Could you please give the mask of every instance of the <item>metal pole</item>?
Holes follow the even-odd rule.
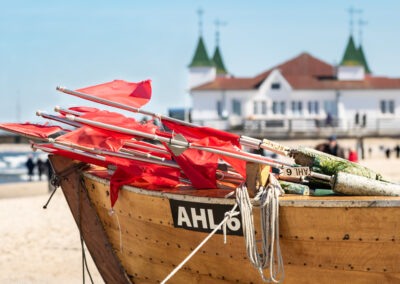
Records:
[[[190,143],[183,141],[177,140],[173,138],[167,138],[135,130],[133,130],[121,127],[98,122],[85,119],[71,115],[67,115],[66,119],[90,125],[104,129],[106,129],[118,132],[141,137],[162,142],[167,143],[173,146],[180,146],[186,148],[191,148],[222,155],[243,160],[248,162],[252,162],[267,165],[275,168],[282,169],[284,166],[277,163],[270,162],[262,159],[258,159],[242,155],[220,150],[213,149],[211,148],[191,145]]]
[[[157,114],[153,112],[142,110],[142,109],[129,106],[94,96],[79,92],[63,87],[57,86],[56,89],[61,92],[79,97],[92,101],[111,106],[133,112],[151,116],[157,118],[177,123],[185,126],[194,127],[199,127],[198,125],[177,119],[166,116],[161,114]],[[287,155],[286,151],[282,151],[282,149],[288,150],[288,148],[271,141],[265,139],[261,140],[245,136],[241,136],[239,139],[239,143],[246,142],[242,145],[253,148],[258,149],[262,148],[276,153],[282,155]],[[72,113],[69,109],[69,113],[73,114]],[[57,109],[54,110],[58,111]]]
[[[78,128],[82,127],[82,125],[78,123],[70,121],[64,118],[63,118],[48,114],[45,112],[43,112],[39,110],[37,112],[36,110],[36,115],[39,116],[43,117],[43,118],[52,120],[66,124],[67,124],[74,127]]]

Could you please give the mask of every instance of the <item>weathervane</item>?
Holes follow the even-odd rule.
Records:
[[[202,17],[204,12],[202,8],[199,8],[197,11],[198,17],[199,33],[200,36],[202,36],[202,32],[203,24]]]
[[[363,26],[365,26],[369,23],[366,21],[364,21],[360,16],[359,22],[358,20],[359,30],[359,41],[360,45],[362,44],[363,34]]]
[[[220,36],[220,27],[226,26],[227,24],[227,22],[222,22],[218,19],[217,18],[215,22],[214,22],[216,29],[216,46],[219,46]]]
[[[360,9],[355,9],[352,7],[351,6],[348,10],[350,17],[350,22],[349,20],[350,28],[350,34],[353,35],[354,19],[354,14],[361,14],[362,12],[362,10]]]

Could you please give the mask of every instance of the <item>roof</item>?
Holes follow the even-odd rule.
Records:
[[[359,47],[357,50],[358,51],[361,62],[364,67],[365,71],[365,73],[370,74],[371,72],[367,63],[363,50],[361,43]]]
[[[219,46],[216,46],[216,47],[212,60],[214,61],[216,68],[217,75],[218,74],[226,74],[228,73],[224,65],[220,51]]]
[[[208,56],[205,46],[202,36],[200,36],[198,44],[194,55],[189,67],[211,67],[215,65],[214,63]]]
[[[340,65],[345,66],[362,66],[362,60],[359,51],[356,49],[352,35],[350,35],[349,40],[347,45],[341,62]]]
[[[335,76],[335,67],[307,53],[303,53],[289,60],[253,77],[242,78],[230,77],[218,77],[213,81],[196,87],[192,89],[193,91],[214,90],[253,90],[258,88],[270,74],[273,70],[278,69],[293,89],[305,90],[312,89],[332,90],[339,89],[400,89],[400,78],[379,77],[367,75],[364,80],[356,81],[348,81],[338,80]]]

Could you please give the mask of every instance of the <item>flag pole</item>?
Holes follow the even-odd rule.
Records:
[[[71,126],[78,128],[82,127],[83,125],[76,122],[71,121],[64,118],[58,117],[54,115],[51,115],[45,112],[38,110],[36,111],[36,115],[44,118],[70,125]]]
[[[53,139],[48,139],[51,144],[56,148],[62,150],[74,153],[92,158],[103,161],[106,161],[106,157],[102,156],[105,155],[119,157],[138,161],[170,167],[180,169],[179,165],[173,162],[153,160],[151,159],[143,158],[105,150],[95,149],[92,148],[65,142],[57,141]],[[222,189],[233,189],[230,186],[218,183],[217,180],[217,188]],[[51,151],[51,149],[45,149],[35,144],[31,147],[33,147],[46,152]],[[190,180],[180,177],[178,181],[191,185]],[[230,181],[231,183],[236,184],[235,182]]]
[[[118,151],[134,155],[138,155],[144,157],[151,158],[155,160],[165,161],[165,158],[160,157],[153,155],[149,153],[138,150],[134,150],[125,148],[122,148]],[[134,147],[144,149],[161,153],[171,155],[168,151],[156,148],[130,142],[124,142],[123,146]],[[39,110],[35,113],[39,116],[49,119],[55,120],[59,122],[65,123],[71,126],[73,122],[69,120],[48,114]],[[241,179],[240,175],[236,173],[231,173],[223,171],[219,172],[217,170],[217,178],[221,178],[225,177],[236,180]],[[77,127],[82,127],[82,124],[76,123]],[[32,137],[25,135],[28,138],[38,139],[36,137]],[[48,142],[47,138],[41,140]],[[77,145],[77,147],[85,147]],[[16,134],[21,134],[20,132]],[[90,149],[89,147],[85,149]],[[71,111],[74,112],[76,111]],[[80,112],[75,112],[78,113]]]
[[[274,149],[273,152],[283,155],[287,156],[289,154],[282,152],[284,148],[283,147],[285,146],[282,146],[274,142],[264,139],[264,140],[269,141],[268,145],[271,145],[270,149]],[[57,112],[61,113],[65,113],[73,115],[76,117],[78,117],[83,114],[82,113],[57,106],[53,109]],[[245,136],[241,136],[239,139],[239,143],[240,142],[245,146],[249,146],[249,145],[241,142],[242,141],[247,141],[246,143],[250,143],[251,142],[247,142],[251,140],[254,141],[259,141],[257,142],[253,142],[253,145],[257,144],[258,146],[262,140],[258,140],[250,137]],[[290,167],[296,166],[296,165],[283,162],[284,161],[274,161],[284,166],[292,166]],[[263,159],[262,158],[262,156],[255,154],[244,152],[248,155],[254,156],[254,157]],[[247,139],[251,139],[249,140],[241,140],[245,138]],[[271,146],[274,145],[273,147]],[[252,147],[255,148],[257,147]]]
[[[69,89],[65,87],[57,86],[56,89],[61,92],[79,97],[85,99],[99,103],[118,108],[133,112],[158,118],[161,120],[165,120],[177,123],[185,126],[194,127],[199,127],[198,125],[177,119],[173,118],[160,114],[125,105],[120,103],[101,98],[80,92]],[[287,156],[290,152],[289,148],[272,141],[265,139],[262,140],[242,135],[239,139],[239,143],[245,146],[255,149],[265,149],[274,152],[278,154]],[[54,110],[58,111],[57,109]]]
[[[240,154],[233,153],[221,150],[214,149],[207,147],[193,145],[185,140],[179,140],[175,138],[179,137],[183,137],[178,135],[173,138],[166,138],[155,134],[151,134],[139,131],[116,126],[77,117],[73,115],[66,115],[66,119],[89,125],[100,128],[110,130],[135,136],[137,136],[170,144],[171,146],[179,149],[183,151],[189,148],[195,149],[222,155],[246,161],[251,162],[267,165],[279,169],[283,169],[285,166],[281,164],[273,162],[268,161],[264,159],[260,158],[251,157]]]

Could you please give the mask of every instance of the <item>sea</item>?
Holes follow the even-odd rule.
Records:
[[[29,151],[13,150],[9,151],[0,151],[0,184],[4,183],[25,182],[29,180],[28,171],[26,165],[29,155],[32,155],[34,163],[36,164],[37,160],[40,159],[44,162],[47,160],[47,154]],[[35,167],[33,180],[35,181],[39,180],[38,172],[37,167]],[[42,180],[48,179],[44,172],[42,176]]]

